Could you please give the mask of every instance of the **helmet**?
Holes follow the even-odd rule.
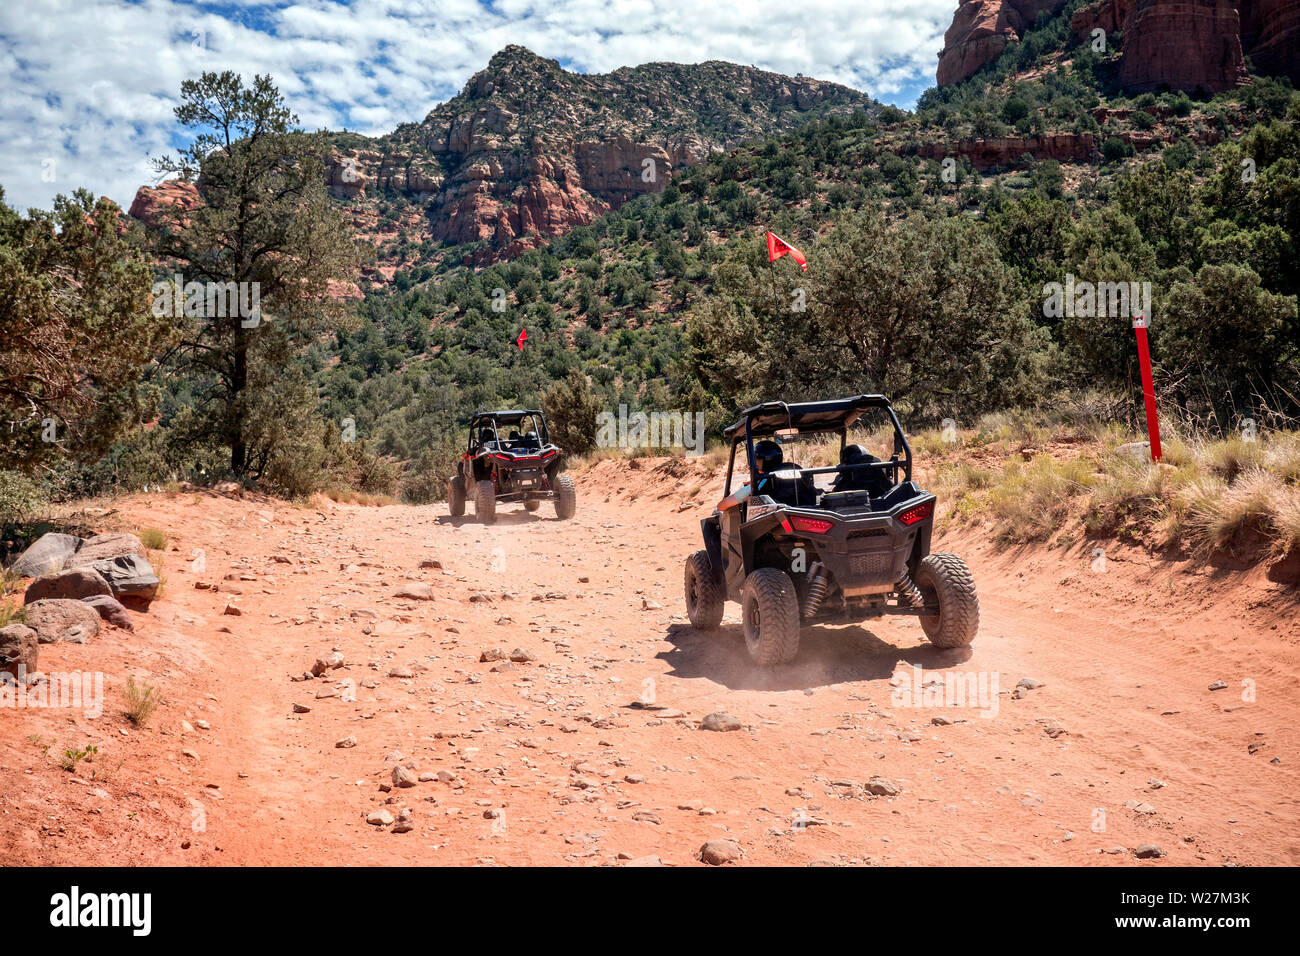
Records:
[[[774,440],[763,440],[755,444],[754,449],[755,460],[757,464],[757,468],[760,473],[766,473],[770,472],[783,463],[783,454],[781,448]]]
[[[840,460],[841,464],[849,465],[867,463],[873,462],[878,460],[868,452],[868,450],[861,444],[847,445],[841,453]]]

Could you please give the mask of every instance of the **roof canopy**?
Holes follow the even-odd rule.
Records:
[[[853,425],[867,408],[890,408],[889,399],[877,394],[822,401],[798,403],[769,402],[746,409],[736,423],[724,430],[724,435],[729,441],[744,434],[747,420],[751,422],[751,432],[756,437],[772,435],[776,431],[792,427],[804,432],[838,431]]]
[[[525,417],[533,415],[542,416],[542,412],[538,410],[521,410],[517,409],[488,412],[479,412],[471,419],[470,427],[474,427],[481,422],[494,420],[498,425],[510,425],[519,424]]]

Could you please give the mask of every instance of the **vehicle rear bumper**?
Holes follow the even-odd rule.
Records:
[[[930,518],[909,526],[897,520],[898,514],[933,496],[924,495],[900,504],[889,512],[874,512],[867,509],[848,513],[811,510],[806,512],[794,511],[789,513],[825,518],[833,516],[838,519],[826,534],[806,536],[818,559],[826,568],[845,597],[851,598],[890,593],[902,577],[920,534],[930,526]]]

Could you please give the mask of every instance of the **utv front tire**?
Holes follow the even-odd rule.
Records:
[[[927,605],[938,605],[939,615],[919,617],[927,638],[934,645],[943,649],[969,646],[975,637],[979,626],[979,605],[973,578],[968,567],[960,557],[946,553],[933,553],[922,559],[918,568],[915,581]]]
[[[700,550],[686,558],[684,580],[684,593],[689,619],[695,629],[703,631],[716,630],[723,618],[725,598],[720,577],[715,574],[707,550]]]
[[[465,485],[463,476],[458,475],[450,479],[448,497],[450,513],[453,516],[463,516],[465,512]]]
[[[490,480],[481,480],[476,483],[476,517],[484,524],[493,524],[496,519],[496,499],[494,483]]]
[[[800,636],[800,611],[796,589],[786,572],[773,568],[759,568],[746,578],[742,592],[742,617],[746,644],[753,660],[761,666],[768,667],[787,663],[797,655]]]
[[[557,519],[568,519],[574,516],[576,509],[576,490],[572,476],[565,474],[559,474],[555,480],[555,506]]]

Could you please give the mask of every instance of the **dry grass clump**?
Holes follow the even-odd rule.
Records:
[[[1021,441],[1038,447],[1080,443],[1080,424],[1037,426],[1008,412],[981,418],[973,434],[964,434],[962,444],[1003,442],[1003,451],[1011,457],[1000,473],[958,458],[939,462],[934,486],[942,495],[958,502],[953,512],[958,519],[982,513],[993,517],[996,537],[1003,542],[1042,540],[1079,518],[1086,533],[1095,536],[1127,535],[1201,554],[1230,549],[1240,556],[1279,557],[1300,550],[1300,431],[1278,431],[1213,439],[1182,434],[1171,422],[1162,445],[1162,462],[1152,463],[1136,449],[1117,450],[1135,439],[1117,425],[1100,423],[1086,427],[1091,436],[1076,458],[1037,453],[1027,465],[1014,455]],[[939,444],[936,432],[916,443],[940,451],[955,448],[951,440]]]
[[[1064,524],[1069,516],[1072,499],[1087,492],[1096,479],[1093,464],[1082,458],[1058,459],[1042,453],[1027,463],[1012,460],[987,493],[987,502],[998,524],[997,535],[1001,541],[1023,542],[1047,538]]]
[[[376,507],[399,504],[398,500],[391,495],[356,491],[350,488],[332,487],[325,490],[323,494],[335,503],[350,504],[355,504],[368,507]]]
[[[129,720],[136,726],[143,726],[153,714],[160,702],[160,698],[157,688],[145,684],[137,685],[133,676],[128,678],[124,691],[125,705],[124,711]]]
[[[1201,477],[1184,489],[1180,497],[1180,528],[1186,541],[1196,550],[1211,551],[1263,540],[1273,542],[1273,549],[1285,549],[1277,539],[1279,508],[1294,506],[1295,495],[1277,475],[1259,468],[1252,468],[1230,483],[1216,476]]]
[[[1203,442],[1195,449],[1195,456],[1205,469],[1229,482],[1233,481],[1244,472],[1262,467],[1266,456],[1265,443],[1261,440],[1247,441],[1238,435],[1230,438]]]

